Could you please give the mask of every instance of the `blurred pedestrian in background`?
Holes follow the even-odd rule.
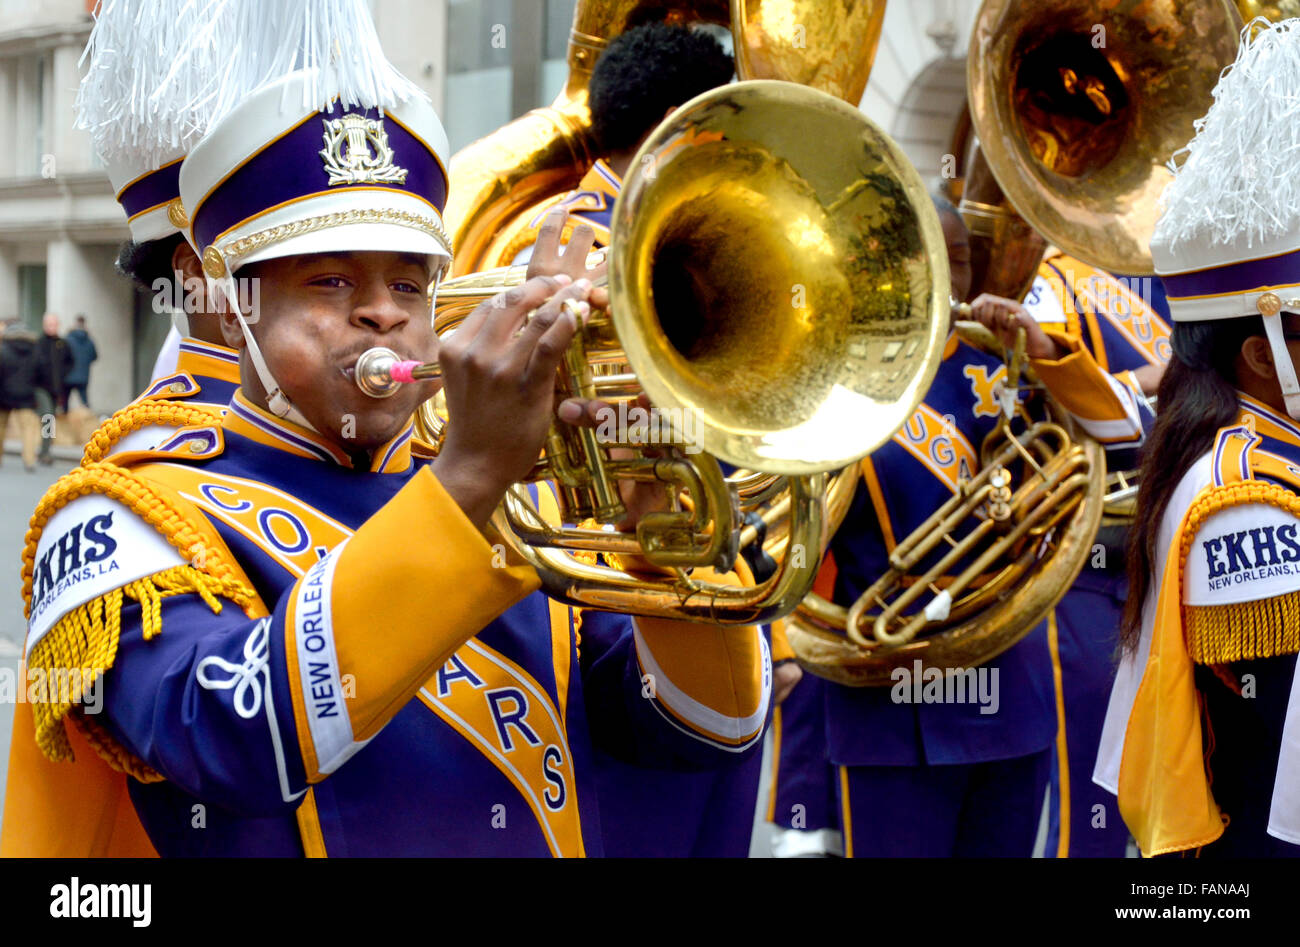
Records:
[[[38,459],[42,465],[52,464],[51,450],[54,440],[54,416],[66,412],[67,407],[67,378],[73,367],[73,355],[67,341],[59,336],[59,320],[56,314],[47,312],[43,318],[43,334],[37,343],[36,384],[36,409],[40,417],[41,444]]]
[[[3,334],[0,338],[0,443],[5,439],[10,419],[15,423],[21,443],[21,455],[27,472],[34,472],[39,435],[39,421],[36,410],[37,335],[14,317],[4,320]]]
[[[86,319],[84,314],[77,314],[75,322],[75,328],[67,334],[66,343],[72,354],[73,364],[65,379],[70,407],[72,391],[80,394],[84,406],[89,408],[87,389],[91,363],[97,359],[97,349],[86,328]]]

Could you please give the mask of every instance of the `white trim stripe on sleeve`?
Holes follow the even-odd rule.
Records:
[[[738,741],[751,739],[756,732],[761,730],[766,717],[770,695],[771,664],[770,653],[765,639],[757,627],[752,630],[758,637],[762,652],[763,676],[762,698],[756,711],[745,717],[736,717],[721,713],[692,698],[674,684],[656,661],[637,623],[634,619],[633,624],[636,648],[644,671],[653,677],[655,697],[684,720],[721,740]]]

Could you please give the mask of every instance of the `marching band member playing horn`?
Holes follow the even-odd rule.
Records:
[[[606,301],[579,260],[482,304],[448,341],[433,334],[427,293],[451,255],[439,219],[446,192],[446,138],[431,108],[383,61],[360,83],[331,70],[296,72],[243,99],[188,153],[179,181],[196,255],[186,272],[234,300],[233,277],[260,279],[260,311],[223,314],[225,340],[240,351],[240,382],[222,422],[184,428],[154,450],[82,467],[55,485],[38,506],[25,551],[29,626],[24,658],[30,668],[89,667],[103,680],[104,714],[85,714],[73,699],[34,706],[36,744],[65,770],[62,778],[11,770],[4,831],[5,854],[76,848],[66,833],[84,829],[83,850],[113,849],[112,824],[129,828],[133,813],[163,855],[595,855],[602,851],[590,759],[609,740],[638,760],[668,767],[708,766],[756,750],[766,717],[772,676],[767,646],[757,628],[712,626],[575,611],[541,596],[534,571],[512,561],[487,523],[505,490],[532,469],[554,415],[554,374],[581,315]],[[411,412],[432,386],[410,384],[385,401],[363,396],[350,375],[358,354],[378,344],[442,366],[452,421],[438,456],[412,439]],[[626,500],[633,517],[662,504],[662,490],[637,484]],[[597,403],[566,401],[557,410],[566,422],[594,425]],[[89,814],[58,827],[55,795]]]
[[[1126,471],[1137,467],[1138,449],[1155,418],[1147,395],[1154,393],[1169,355],[1168,310],[1161,287],[1151,278],[1117,278],[1050,247],[1023,303],[984,293],[971,303],[971,316],[995,332],[1006,346],[1014,347],[1017,331],[1023,328],[1032,368],[1056,399],[1088,434],[1105,445],[1108,469]],[[1124,605],[1128,595],[1124,551],[1125,526],[1103,525],[1082,572],[1049,617],[1049,641],[1057,674],[1058,735],[1053,764],[1046,853],[1060,857],[1124,857],[1129,837],[1113,796],[1091,782],[1110,688]]]
[[[1293,156],[1300,141],[1300,19],[1274,24],[1258,20],[1245,31],[1237,60],[1215,87],[1214,100],[1169,187],[1151,246],[1174,319],[1172,360],[1158,390],[1160,409],[1143,458],[1138,510],[1129,545],[1132,592],[1125,617],[1123,658],[1110,700],[1094,779],[1118,796],[1120,809],[1144,856],[1196,851],[1203,856],[1296,856],[1300,851],[1300,704],[1294,693],[1296,653],[1300,650],[1300,393],[1295,340],[1300,334],[1300,212]]]
[[[1041,624],[1012,647],[973,671],[984,684],[960,703],[925,700],[921,682],[907,673],[892,686],[851,688],[806,675],[782,707],[770,819],[780,828],[816,834],[810,837],[787,834],[777,839],[778,852],[813,855],[842,832],[842,854],[851,857],[1031,856],[1046,788],[1056,724],[1051,663],[1045,626]],[[893,439],[861,462],[861,480],[851,506],[822,563],[816,590],[830,590],[836,604],[851,604],[885,569],[896,540],[909,535],[979,469],[979,447],[1002,413],[994,388],[1005,375],[1004,361],[970,345],[953,332],[926,400]],[[953,296],[964,299],[972,279],[968,235],[963,220],[949,202],[936,199],[951,261]],[[808,759],[820,759],[820,772],[808,766]]]

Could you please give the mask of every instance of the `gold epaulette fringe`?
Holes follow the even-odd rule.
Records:
[[[1188,654],[1197,664],[1215,664],[1300,653],[1300,591],[1255,601],[1209,606],[1183,606],[1183,620]],[[1248,503],[1268,504],[1300,517],[1300,497],[1275,484],[1252,479],[1216,488],[1201,495],[1190,508],[1182,533],[1180,572],[1185,563],[1195,537],[1203,521],[1220,510]]]
[[[145,399],[122,408],[101,424],[84,447],[82,466],[99,462],[109,455],[120,440],[128,434],[148,426],[155,425],[177,428],[213,424],[217,416],[212,411],[181,402],[162,399]]]
[[[1198,664],[1223,664],[1235,661],[1274,657],[1300,652],[1300,591],[1258,601],[1216,606],[1185,606],[1184,623],[1189,656]]]
[[[120,640],[122,608],[128,598],[140,604],[144,640],[150,640],[162,631],[161,602],[166,597],[194,592],[217,614],[227,599],[246,611],[259,602],[255,591],[245,583],[225,550],[210,546],[191,523],[142,480],[111,464],[99,463],[75,469],[56,483],[36,507],[27,536],[23,559],[24,600],[29,614],[35,553],[42,530],[57,511],[79,496],[97,492],[123,503],[161,533],[181,553],[202,566],[178,565],[132,582],[81,605],[66,614],[36,643],[27,659],[28,674],[40,670],[47,689],[32,705],[38,746],[51,761],[73,759],[64,723],[86,689],[113,666]],[[83,713],[70,717],[86,735],[93,748],[110,766],[148,783],[162,777],[127,751]],[[51,693],[49,686],[52,681],[63,686]]]
[[[36,644],[28,659],[29,670],[41,670],[47,690],[33,705],[37,744],[49,760],[70,760],[73,754],[61,721],[82,699],[81,689],[92,687],[100,676],[113,666],[120,640],[122,607],[126,598],[140,603],[144,640],[150,640],[161,632],[161,600],[177,594],[197,593],[216,614],[223,610],[218,596],[243,604],[248,595],[239,583],[210,576],[193,567],[182,565],[139,579],[80,606],[65,615]],[[96,748],[110,765],[141,778],[140,768],[160,779],[142,762],[125,760],[119,747],[107,753],[97,744]],[[53,690],[49,683],[67,681],[66,685]]]

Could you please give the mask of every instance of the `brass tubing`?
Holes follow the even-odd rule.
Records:
[[[757,586],[740,586],[680,577],[653,581],[618,570],[582,563],[563,551],[532,546],[511,532],[514,527],[527,521],[535,528],[546,525],[529,501],[519,495],[519,486],[508,491],[503,505],[494,515],[492,524],[518,555],[537,569],[548,595],[575,606],[730,625],[766,623],[789,613],[806,596],[816,575],[817,555],[807,556],[803,565],[794,567],[787,555],[774,575]],[[825,473],[791,478],[790,486],[793,510],[791,544],[819,551],[824,523]]]

